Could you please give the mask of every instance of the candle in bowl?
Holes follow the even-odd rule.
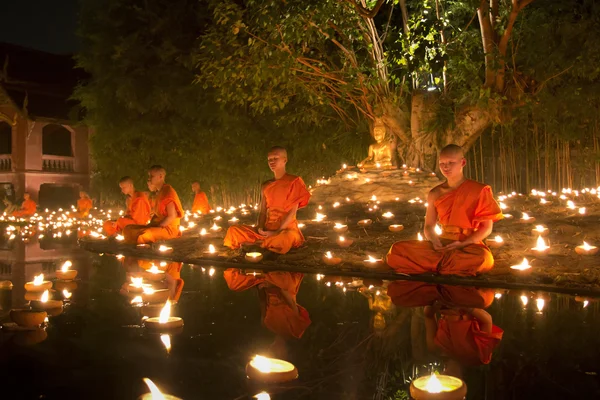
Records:
[[[402,224],[392,224],[394,225],[389,225],[388,229],[392,232],[399,232],[403,230],[404,228]]]
[[[144,287],[152,287],[150,286],[152,285],[143,283],[143,278],[141,277],[131,277],[131,282],[127,285],[127,290],[132,293],[139,293],[143,292]]]
[[[69,268],[73,265],[71,261],[67,261],[62,265],[61,269],[56,271],[56,278],[62,280],[73,280],[77,276],[77,272],[76,270],[72,270]]]
[[[245,260],[249,262],[256,263],[262,261],[263,257],[262,253],[258,252],[250,252],[245,254]]]
[[[171,303],[168,299],[160,313],[160,317],[152,317],[145,320],[144,324],[147,329],[157,331],[161,331],[180,328],[183,326],[183,319],[179,317],[170,317],[171,309]]]
[[[33,292],[43,292],[43,291],[51,289],[52,285],[52,282],[48,281],[44,281],[44,276],[45,275],[42,274],[35,276],[33,281],[25,283],[24,287],[26,291]]]
[[[383,218],[390,219],[394,217],[394,214],[390,212],[385,212],[387,213],[383,213],[382,216]]]
[[[339,233],[345,232],[348,230],[348,226],[340,223],[335,223],[334,228],[333,226],[334,231],[335,231]]]
[[[467,389],[466,384],[460,379],[452,376],[432,374],[431,376],[426,376],[415,379],[410,386],[410,394],[413,399],[418,400],[462,400],[466,397]]]
[[[575,249],[576,253],[582,255],[593,255],[597,254],[599,250],[597,246],[593,246],[584,241],[582,245],[577,246]]]
[[[216,224],[216,222],[214,223],[213,224],[210,229],[213,232],[220,232],[222,231],[222,227],[220,227],[220,226]]]
[[[542,225],[536,225],[535,228],[532,229],[532,234],[540,236],[545,236],[549,233],[549,229],[546,227]]]
[[[39,301],[31,301],[30,304],[33,310],[45,310],[58,309],[63,307],[63,300],[53,300],[49,299],[49,294],[48,290],[46,290]]]
[[[229,225],[235,225],[239,223],[239,219],[235,217],[232,218],[228,220]]]
[[[172,395],[168,394],[162,393],[159,389],[151,380],[147,378],[142,378],[148,387],[151,393],[147,393],[139,397],[139,400],[182,400],[182,399]]]
[[[372,220],[370,219],[364,219],[359,221],[358,220],[358,225],[362,227],[364,227],[368,226],[372,224]]]
[[[166,275],[165,271],[160,270],[156,265],[152,264],[151,268],[147,269],[143,274],[142,272],[142,278],[151,281],[161,281],[166,278],[165,277]]]
[[[298,378],[298,372],[295,366],[288,362],[283,360],[256,355],[246,366],[246,371],[247,377],[251,380],[269,383],[279,383],[291,381]]]
[[[14,309],[10,311],[10,317],[13,322],[22,327],[29,328],[33,328],[37,327],[42,324],[45,320],[47,316],[46,312],[41,310],[19,309]]]
[[[531,249],[534,253],[542,255],[543,254],[547,253],[548,249],[550,249],[550,246],[546,245],[546,243],[542,237],[543,236],[538,236],[538,238],[536,242],[536,246],[531,248]]]
[[[346,238],[343,236],[339,236],[337,240],[336,241],[339,246],[343,248],[346,248],[353,244],[353,240],[351,239]]]
[[[504,241],[501,236],[497,235],[492,239],[486,239],[486,241],[485,242],[488,247],[493,248],[498,248],[503,246],[504,245]]]
[[[382,259],[377,259],[373,257],[370,255],[367,256],[369,257],[365,260],[363,260],[363,264],[367,267],[371,267],[369,268],[376,267],[382,265],[383,261]]]
[[[328,265],[336,265],[340,263],[341,263],[342,259],[338,257],[334,257],[330,251],[327,251],[325,255],[323,257],[323,262]]]
[[[172,253],[173,249],[174,248],[165,245],[161,245],[158,247],[158,251],[162,253],[169,254],[167,253]]]
[[[522,215],[521,219],[520,217],[520,222],[525,223],[531,223],[535,221],[535,218],[528,215],[527,213],[523,212]]]
[[[519,264],[511,266],[511,270],[520,272],[518,274],[529,273],[531,272],[531,266],[528,261],[525,257],[522,262]]]
[[[144,287],[141,297],[143,302],[148,303],[162,303],[166,302],[169,298],[170,293],[169,289],[155,289],[151,287]]]

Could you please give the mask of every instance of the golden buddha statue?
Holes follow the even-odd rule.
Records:
[[[390,144],[385,141],[386,131],[385,125],[381,123],[376,123],[373,129],[373,136],[376,142],[376,143],[370,145],[367,158],[366,158],[357,165],[360,168],[369,169],[384,168],[388,168],[392,167],[392,150]]]

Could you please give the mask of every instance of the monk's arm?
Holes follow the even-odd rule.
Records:
[[[481,222],[477,230],[464,241],[468,244],[480,243],[492,233],[493,227],[493,221],[489,220]]]
[[[266,206],[266,202],[264,192],[263,192],[261,197],[260,208],[257,226],[258,230],[263,230],[265,226],[266,220],[266,213],[267,211]]]
[[[164,227],[168,226],[169,225],[176,219],[177,215],[176,209],[174,203],[172,202],[166,206],[167,216],[160,222],[159,226]]]
[[[291,222],[295,219],[298,208],[298,204],[295,204],[292,208],[286,215],[283,219],[279,229],[278,230],[278,231],[282,231],[286,229]]]
[[[281,292],[282,296],[286,302],[294,312],[294,313],[298,314],[299,313],[298,309],[297,304],[292,295],[287,291],[281,288]]]
[[[426,212],[424,232],[426,239],[430,241],[433,245],[434,249],[438,250],[443,247],[443,246],[438,236],[435,232],[435,227],[437,223],[437,211],[434,204],[437,198],[437,194],[432,190],[428,195],[428,204]]]
[[[469,310],[468,309],[468,313],[475,318],[480,322],[480,328],[482,332],[491,333],[493,324],[491,315],[487,312],[482,309],[474,308]]]

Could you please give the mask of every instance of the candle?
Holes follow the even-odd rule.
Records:
[[[152,330],[167,330],[171,329],[183,327],[183,319],[178,317],[171,317],[171,303],[168,299],[160,313],[160,317],[154,317],[146,319],[144,322],[145,327]]]
[[[227,222],[231,225],[236,225],[239,221],[239,219],[235,217],[232,218]]]
[[[19,326],[27,328],[34,328],[39,326],[44,323],[45,319],[47,318],[47,314],[45,311],[25,309],[12,309],[10,312],[10,316],[11,320]]]
[[[63,304],[63,300],[49,300],[49,292],[50,291],[46,290],[39,301],[30,301],[30,306],[31,304],[32,309],[41,310],[48,310],[62,308]]]
[[[213,244],[209,244],[207,252],[209,254],[214,254],[216,253],[216,249],[214,245]]]
[[[594,255],[599,252],[598,251],[598,247],[590,245],[586,242],[584,241],[582,245],[576,247],[575,250],[577,254],[584,255]]]
[[[569,200],[567,202],[567,208],[573,210],[576,208],[576,207],[573,201]]]
[[[385,212],[387,213],[382,214],[382,218],[383,217],[387,219],[390,219],[394,217],[394,214],[390,212]]]
[[[358,220],[358,225],[362,227],[364,227],[368,226],[372,224],[372,220],[370,219],[364,219],[359,221]]]
[[[504,241],[502,237],[498,235],[497,235],[492,239],[487,239],[486,241],[486,245],[491,248],[498,248],[503,246],[504,245]]]
[[[530,249],[533,250],[535,252],[544,254],[550,247],[546,245],[546,244],[542,236],[538,236],[538,238],[536,242],[536,246]]]
[[[150,392],[140,396],[139,400],[183,400],[179,398],[168,394],[162,393],[159,389],[151,380],[147,378],[143,378],[144,381],[149,388]]]
[[[122,241],[124,240],[124,236],[120,234],[116,235],[115,239],[118,241]]]
[[[535,220],[535,218],[528,215],[527,213],[523,212],[520,221],[525,223],[528,222],[534,222]]]
[[[143,278],[148,280],[155,281],[160,281],[164,279],[166,275],[164,271],[160,270],[156,265],[152,264],[151,267],[142,274]]]
[[[268,393],[263,391],[255,395],[254,398],[258,400],[271,400],[271,398],[269,394]]]
[[[340,206],[340,202],[334,202],[333,204],[333,208],[336,208]]]
[[[419,241],[423,241],[424,239],[420,232],[419,232],[417,236],[417,240]]]
[[[532,234],[537,235],[545,236],[549,233],[549,229],[546,227],[542,225],[536,225],[534,229],[532,229]]]
[[[392,232],[398,232],[403,230],[404,229],[403,225],[399,224],[392,224],[394,225],[389,225],[388,229]]]
[[[348,226],[340,223],[335,223],[334,228],[335,231],[338,232],[344,232],[348,230]]]
[[[327,251],[323,257],[323,262],[328,265],[336,265],[340,263],[341,263],[342,259],[339,257],[334,257],[330,251]]]
[[[73,280],[77,275],[77,271],[75,270],[70,270],[71,265],[72,267],[72,262],[68,260],[62,265],[61,269],[56,271],[56,278],[63,280]]]
[[[219,232],[223,229],[221,227],[216,224],[216,222],[214,222],[210,229],[211,231],[215,232]]]
[[[580,207],[578,211],[580,215],[585,215],[586,211],[586,208],[584,207]]]
[[[245,260],[251,262],[255,263],[259,262],[263,259],[263,255],[259,252],[250,252],[245,254]]]
[[[172,252],[174,248],[163,245],[160,245],[158,249],[159,252],[168,253]]]
[[[441,399],[456,400],[465,398],[467,391],[467,387],[461,379],[446,375],[438,375],[434,373],[430,376],[426,376],[415,379],[411,384],[410,389],[410,394],[413,399],[418,400],[426,400]]]
[[[382,264],[383,260],[381,259],[377,259],[373,257],[370,255],[367,256],[369,257],[365,260],[363,260],[363,264],[367,267],[376,267]]]
[[[295,366],[288,362],[283,360],[256,355],[246,366],[246,373],[249,379],[263,382],[274,383],[279,383],[294,380],[298,378],[298,372]]]
[[[522,262],[520,264],[511,266],[510,268],[514,270],[523,271],[530,270],[531,268],[531,266],[528,261],[527,258],[524,258]]]
[[[337,240],[337,244],[341,247],[344,248],[349,247],[353,242],[353,240],[352,239],[348,239],[343,236],[339,236]]]
[[[52,288],[52,282],[44,280],[44,276],[45,275],[42,274],[35,276],[33,281],[25,283],[24,287],[26,291],[35,292],[42,292],[46,290],[48,290]]]
[[[320,222],[324,220],[327,216],[325,214],[317,213],[315,219],[312,220],[315,222]]]

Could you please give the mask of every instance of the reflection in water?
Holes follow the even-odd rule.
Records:
[[[168,299],[173,303],[178,302],[180,298],[184,285],[184,281],[181,277],[181,270],[183,263],[179,262],[168,262],[157,260],[147,260],[130,257],[121,258],[122,264],[126,272],[126,279],[121,288],[122,293],[128,295],[133,299],[141,298],[141,301],[131,301],[135,303],[163,303]]]

